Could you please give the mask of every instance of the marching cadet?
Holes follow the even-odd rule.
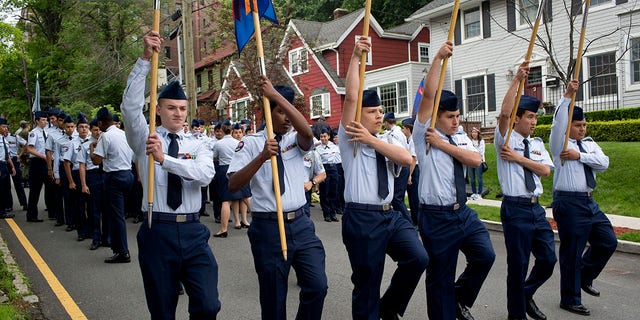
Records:
[[[92,238],[92,242],[89,249],[96,250],[101,246],[110,247],[110,235],[109,220],[104,210],[104,177],[102,167],[94,164],[91,160],[91,145],[99,139],[101,132],[97,120],[94,119],[88,124],[92,135],[81,143],[82,151],[78,156],[81,184],[82,182],[82,192],[88,196],[88,209],[87,220],[88,232]]]
[[[3,118],[0,118],[0,136],[2,140],[2,147],[0,147],[0,199],[3,206],[0,209],[0,218],[13,218],[15,215],[8,212],[12,209],[12,202],[13,204],[11,189],[11,176],[16,176],[16,171],[15,166],[18,164],[14,164],[10,155],[9,148],[9,144],[5,137],[9,132],[7,120]]]
[[[124,131],[116,127],[113,120],[113,116],[105,106],[98,110],[96,117],[99,128],[103,133],[98,140],[90,144],[91,158],[92,162],[97,165],[102,164],[104,172],[104,179],[106,206],[105,211],[109,218],[110,228],[111,248],[114,254],[105,260],[105,263],[130,263],[130,258],[127,241],[125,214],[125,195],[130,192],[134,178],[131,168],[131,164],[134,155],[131,149],[127,144]],[[142,128],[147,128],[145,124],[135,123]]]
[[[320,156],[326,175],[326,179],[319,184],[320,202],[325,222],[339,222],[336,215],[338,211],[344,210],[338,207],[339,176],[337,169],[337,163],[341,161],[340,154],[340,149],[330,139],[331,133],[329,128],[321,128],[320,140],[320,144],[316,146],[316,150]]]
[[[90,237],[89,229],[87,224],[86,205],[86,200],[83,191],[88,191],[88,187],[85,180],[85,176],[86,172],[80,172],[80,159],[83,153],[83,149],[82,144],[88,141],[89,127],[85,114],[79,113],[77,121],[77,127],[78,137],[71,140],[66,151],[62,156],[64,163],[64,170],[68,183],[66,184],[68,188],[67,193],[69,194],[68,198],[69,202],[65,204],[72,210],[72,220],[77,231],[77,240],[80,241]]]
[[[43,220],[38,218],[38,202],[40,198],[40,193],[47,178],[47,161],[45,153],[45,147],[47,135],[44,129],[47,125],[47,114],[42,111],[37,111],[34,116],[36,126],[29,134],[27,148],[29,155],[29,192],[27,218],[27,222],[42,222]],[[45,203],[47,203],[46,198],[46,189],[45,192]]]
[[[390,204],[393,198],[393,177],[390,167],[393,163],[408,166],[411,162],[411,157],[400,141],[388,142],[375,135],[381,130],[383,116],[381,103],[376,91],[368,90],[363,91],[362,110],[362,118],[360,122],[355,121],[359,83],[358,71],[360,58],[364,52],[370,52],[371,42],[365,37],[361,37],[356,44],[351,58],[346,80],[346,93],[341,121],[338,133],[345,175],[345,208],[342,224],[343,241],[347,250],[352,270],[351,280],[354,285],[352,297],[352,319],[398,319],[398,315],[402,316],[428,262],[428,256],[419,239],[416,231],[409,220],[398,211],[393,210]],[[399,265],[392,276],[391,282],[384,295],[380,298],[380,289],[386,253]]]
[[[141,225],[137,235],[140,265],[148,308],[152,319],[174,319],[181,282],[189,298],[189,311],[191,319],[215,319],[221,307],[218,297],[218,265],[207,242],[210,236],[208,228],[200,223],[199,211],[201,199],[200,188],[210,183],[214,173],[212,154],[203,140],[187,139],[181,127],[188,113],[187,98],[178,81],[170,82],[159,95],[156,113],[160,118],[162,124],[152,133],[145,124],[143,109],[145,102],[145,80],[151,65],[149,61],[154,51],[158,52],[161,46],[161,37],[154,31],[144,36],[144,49],[129,76],[121,107],[129,144],[135,152],[138,161],[142,181],[148,181],[148,154],[152,154],[155,160],[154,199],[151,225],[145,220]],[[148,212],[147,184],[143,182],[144,192],[143,211]]]
[[[75,124],[72,118],[67,115],[63,121],[64,127],[63,125],[64,134],[56,140],[53,145],[53,173],[56,185],[60,187],[60,193],[62,196],[64,212],[64,220],[67,226],[66,231],[69,232],[76,229],[74,218],[76,208],[75,207],[76,205],[72,198],[71,191],[69,185],[70,177],[67,176],[65,169],[63,156],[69,149],[73,139],[73,134],[75,131]]]
[[[222,201],[220,200],[220,196],[216,186],[217,181],[214,175],[214,178],[209,185],[209,195],[210,199],[211,199],[214,217],[214,222],[220,224],[221,222],[221,213]],[[212,128],[213,134],[210,138],[209,144],[209,148],[213,153],[213,149],[218,142],[224,137],[224,133],[222,130],[222,122],[219,122]],[[213,161],[215,170],[217,173],[219,170],[219,160],[213,157]]]
[[[423,243],[430,258],[426,273],[427,308],[429,319],[474,319],[470,311],[495,260],[495,254],[486,227],[479,219],[476,212],[466,205],[466,191],[464,177],[464,166],[478,167],[481,163],[480,155],[474,150],[468,137],[457,134],[460,112],[457,98],[453,92],[443,89],[436,117],[435,127],[430,127],[434,110],[434,102],[442,60],[447,56],[452,56],[453,44],[448,40],[439,49],[425,78],[424,92],[413,130],[413,139],[420,168],[420,179],[419,183],[420,197],[419,228]],[[455,281],[456,267],[459,251],[463,253],[467,261],[465,269]]]
[[[27,202],[26,195],[24,189],[22,177],[22,171],[18,157],[18,155],[27,142],[18,134],[10,134],[9,128],[7,126],[7,130],[4,136],[5,141],[8,145],[9,157],[10,157],[15,170],[16,174],[11,177],[20,205],[25,212],[27,209]],[[11,198],[11,205],[13,201]]]
[[[325,251],[322,243],[315,233],[313,221],[304,213],[306,204],[303,185],[306,178],[303,157],[313,147],[313,134],[304,117],[293,107],[294,97],[293,88],[282,86],[273,87],[268,79],[262,76],[262,90],[265,97],[269,98],[270,102],[275,139],[267,139],[267,132],[262,132],[246,137],[238,145],[229,169],[229,188],[231,192],[237,191],[243,186],[250,182],[252,194],[252,221],[248,230],[248,235],[259,281],[261,311],[262,319],[286,319],[286,307],[289,271],[291,267],[295,269],[300,290],[300,299],[296,319],[321,319],[325,297],[327,293],[327,279],[325,271]],[[281,251],[277,250],[280,246],[276,209],[270,160],[272,155],[277,157],[278,170],[287,245],[287,260],[283,259]]]
[[[402,121],[402,132],[406,138],[408,143],[408,150],[410,151],[412,158],[412,163],[409,168],[409,174],[407,182],[407,194],[410,207],[410,214],[412,223],[416,226],[418,225],[418,216],[420,199],[419,198],[419,189],[418,187],[420,174],[420,170],[417,161],[417,155],[415,151],[415,145],[412,136],[413,128],[415,120],[414,118],[408,118],[403,120]]]
[[[48,138],[45,145],[46,153],[46,161],[48,178],[45,182],[45,203],[48,210],[49,219],[56,220],[55,226],[63,226],[65,222],[63,203],[63,191],[60,186],[56,181],[54,171],[58,168],[59,163],[55,162],[54,155],[57,142],[64,134],[64,119],[66,118],[66,114],[57,108],[52,108],[49,115],[50,124],[51,126],[45,129]]]
[[[404,201],[408,183],[410,166],[398,166],[396,165],[393,172],[394,176],[394,194],[392,204],[394,210],[399,211],[409,218],[410,216]],[[393,139],[400,142],[400,143],[405,149],[409,150],[409,146],[407,142],[406,137],[402,131],[401,128],[396,125],[396,120],[394,112],[386,112],[383,118],[383,123],[385,127],[385,139]]]
[[[307,172],[306,173],[307,180],[304,183],[305,196],[307,201],[306,207],[305,207],[307,216],[310,217],[310,209],[312,200],[311,197],[313,187],[317,188],[318,184],[324,181],[326,177],[326,173],[319,154],[315,148],[314,148],[305,154],[303,159],[305,168]]]
[[[533,298],[536,291],[552,274],[556,260],[553,230],[546,218],[544,209],[538,202],[538,198],[543,192],[540,176],[549,176],[553,164],[541,138],[529,138],[537,123],[537,112],[541,102],[534,97],[523,95],[520,100],[508,146],[504,146],[516,97],[517,89],[521,80],[527,77],[529,71],[528,61],[524,61],[520,66],[505,95],[494,136],[495,147],[498,153],[497,162],[498,179],[504,195],[500,211],[507,253],[507,306],[509,319],[526,319],[526,314],[535,319],[546,319],[545,315],[538,308]],[[531,253],[536,259],[528,278],[527,272]]]
[[[582,315],[589,315],[590,311],[581,303],[581,288],[590,295],[598,297],[600,293],[593,285],[593,281],[601,272],[616,249],[617,240],[610,221],[600,209],[591,194],[596,186],[595,172],[602,172],[609,167],[609,159],[595,141],[586,135],[586,122],[583,110],[579,106],[574,106],[569,134],[569,142],[566,152],[564,148],[564,138],[569,119],[568,108],[571,98],[578,88],[578,80],[573,80],[569,84],[563,98],[559,102],[552,125],[549,143],[555,166],[553,185],[554,189],[553,214],[557,224],[560,241],[559,253],[561,280],[561,298],[560,307],[570,312]],[[587,241],[591,246],[585,251]]]

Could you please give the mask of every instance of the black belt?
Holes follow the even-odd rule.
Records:
[[[287,212],[283,212],[284,220],[286,222],[291,222],[300,217],[304,214],[303,210],[304,206],[294,211]],[[277,212],[251,212],[252,218],[262,219],[267,220],[272,220],[277,221]]]
[[[513,202],[523,204],[537,204],[538,202],[538,197],[523,197],[507,196],[505,195],[503,199],[509,202]]]
[[[556,191],[555,190],[554,195],[572,197],[588,197],[588,198],[592,197],[592,192],[578,192],[560,191]]]
[[[100,169],[99,168],[95,168],[95,169],[86,170],[86,173],[99,173],[100,171]]]
[[[173,222],[178,223],[199,222],[199,213],[191,213],[181,214],[171,213],[157,212],[152,212],[152,221]]]
[[[434,205],[420,204],[420,209],[428,211],[455,211],[465,207],[466,204],[461,204],[463,205],[456,203],[455,204],[442,206],[438,205]]]
[[[392,204],[384,204],[378,205],[370,204],[366,204],[350,202],[345,204],[345,208],[352,209],[360,210],[373,211],[385,212],[390,211],[393,209],[391,205]]]

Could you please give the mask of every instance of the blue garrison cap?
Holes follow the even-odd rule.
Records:
[[[186,94],[185,93],[182,87],[178,81],[173,81],[167,85],[158,96],[158,99],[164,99],[162,98],[177,100],[187,100]]]
[[[381,102],[379,97],[377,91],[369,89],[363,91],[362,107],[377,107],[381,105]]]
[[[243,129],[243,128],[240,123],[236,123],[232,126],[232,130],[239,130]]]
[[[232,125],[230,120],[228,119],[227,119],[221,124],[225,126],[230,126]]]
[[[578,106],[574,106],[573,114],[572,117],[572,121],[580,121],[585,119],[585,115],[582,108]]]
[[[60,109],[56,108],[50,108],[48,112],[50,116],[51,115],[57,116],[61,111]]]
[[[459,109],[457,96],[452,92],[448,90],[442,90],[440,102],[439,107],[440,110],[449,111],[455,111]]]
[[[539,108],[541,103],[540,100],[534,97],[526,95],[522,95],[517,109],[521,109],[533,112],[537,112]]]
[[[47,118],[47,113],[43,111],[39,111],[35,112],[35,115],[34,115],[36,119],[41,118]]]
[[[221,129],[222,123],[218,122],[220,123],[218,123],[214,126],[214,130],[217,130]]]
[[[383,120],[389,120],[387,119],[394,120],[395,120],[395,114],[392,112],[388,112],[384,114]]]
[[[77,124],[84,124],[88,123],[86,117],[86,115],[81,112],[78,115],[77,120]]]
[[[249,124],[246,128],[246,131],[248,131],[252,130],[252,128]]]
[[[240,122],[240,124],[251,124],[251,121],[248,119],[242,119]]]
[[[8,124],[7,119],[3,118],[0,118],[0,125],[6,125]]]
[[[413,126],[414,124],[415,118],[407,118],[403,120],[402,121],[402,125],[405,126],[409,125]]]
[[[97,126],[98,126],[98,124],[97,119],[94,119],[89,122],[90,127]]]
[[[260,124],[257,128],[256,131],[261,131],[265,130],[266,126],[266,123],[264,123]]]
[[[113,121],[116,122],[120,122],[119,116],[116,114],[114,114],[113,117]]]
[[[324,133],[330,134],[331,132],[330,133],[330,128],[328,127],[322,127],[321,130],[321,134]]]
[[[103,107],[98,110],[96,117],[97,120],[103,120],[109,116],[110,114],[110,113],[107,107]]]
[[[192,119],[191,126],[194,127],[199,126],[199,121],[196,119]]]
[[[74,122],[71,116],[67,115],[68,116],[65,116],[64,121],[65,125],[67,123],[74,123]]]
[[[289,103],[293,105],[294,104],[295,94],[292,88],[287,86],[277,85],[273,87],[278,93],[286,99]],[[270,101],[270,106],[273,107],[276,105],[275,101]]]
[[[67,115],[65,112],[61,111],[58,113],[58,117],[60,120],[60,118],[64,119],[68,116]]]
[[[200,126],[204,126],[205,125],[205,121],[203,119],[199,119],[198,122],[198,123]]]
[[[210,120],[209,125],[211,126],[213,126],[217,123],[213,120]]]

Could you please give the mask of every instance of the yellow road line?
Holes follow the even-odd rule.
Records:
[[[86,320],[87,318],[80,309],[43,259],[24,234],[20,228],[13,219],[5,219],[13,231],[20,242],[50,286],[52,290],[72,320]]]

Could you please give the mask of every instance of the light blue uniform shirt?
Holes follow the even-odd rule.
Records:
[[[46,143],[45,138],[43,134],[44,130],[38,127],[37,127],[30,131],[28,138],[28,145],[33,146],[35,150],[39,153],[43,155],[45,155],[45,147]],[[29,157],[32,158],[36,157],[35,155],[31,154],[30,153]],[[48,141],[48,136],[47,139]]]
[[[48,128],[45,128],[45,132],[47,136],[47,140],[45,144],[45,148],[46,150],[54,152],[55,150],[55,144],[59,138],[65,135],[63,131],[60,129],[56,127],[52,127]]]
[[[374,148],[362,143],[358,143],[356,158],[353,157],[354,151],[354,142],[348,142],[349,137],[341,124],[338,132],[339,140],[339,147],[341,154],[345,154],[342,162],[345,178],[345,189],[344,194],[345,202],[380,205],[390,203],[393,197],[394,191],[394,177],[390,168],[393,164],[389,159],[386,159],[386,169],[388,183],[389,193],[385,199],[381,199],[378,195],[378,184],[377,171],[376,152]],[[393,141],[389,143],[402,147],[401,141]],[[384,140],[382,136],[377,136],[378,139]]]
[[[198,212],[201,206],[201,187],[207,186],[211,181],[215,173],[211,152],[206,144],[201,140],[187,138],[183,130],[177,132],[179,146],[178,157],[176,158],[167,155],[170,140],[167,129],[161,126],[156,128],[156,132],[162,142],[162,146],[165,156],[162,165],[155,161],[154,176],[154,196],[153,211],[181,214]],[[127,88],[123,96],[121,107],[126,130],[128,144],[135,153],[143,188],[143,211],[148,211],[147,183],[148,179],[148,157],[146,153],[146,142],[149,134],[149,130],[143,112],[145,94],[145,80],[150,68],[150,62],[138,59],[128,78]],[[167,205],[168,172],[182,177],[182,203],[175,211]]]
[[[90,136],[86,141],[81,144],[82,149],[80,153],[78,154],[77,159],[79,163],[84,163],[85,165],[85,170],[87,171],[100,168],[99,167],[99,165],[95,165],[92,161],[90,155],[90,144],[94,142],[92,141],[96,141],[96,140],[93,136]]]
[[[296,210],[306,204],[306,198],[303,185],[307,178],[306,172],[303,161],[303,158],[307,151],[300,148],[297,143],[297,132],[292,130],[283,135],[279,144],[281,149],[281,153],[285,171],[284,177],[285,191],[281,196],[282,202],[283,212],[288,212]],[[252,195],[251,202],[252,210],[256,212],[276,212],[275,198],[273,188],[273,179],[270,160],[266,160],[250,181],[250,186]],[[266,131],[245,136],[238,146],[228,170],[228,175],[238,171],[254,159],[259,156],[263,149],[267,138]]]
[[[69,149],[73,138],[65,134],[64,135],[56,139],[53,145],[53,156],[52,154],[53,162],[53,168],[54,178],[60,179],[60,163],[64,161],[63,156]]]
[[[533,173],[533,176],[536,188],[533,192],[527,190],[524,177],[524,167],[517,163],[503,160],[499,154],[505,142],[507,131],[503,137],[499,131],[499,127],[496,127],[494,134],[494,142],[497,153],[497,169],[499,182],[504,195],[518,197],[524,197],[541,196],[543,189],[539,176]],[[524,146],[523,139],[529,140],[529,152],[531,160],[547,165],[553,170],[553,164],[541,138],[525,138],[513,129],[509,142],[509,147],[520,155],[524,155]]]
[[[316,150],[321,158],[321,163],[326,164],[334,164],[341,163],[340,148],[332,142],[328,141],[327,145],[322,144],[322,143],[316,146]]]
[[[431,147],[428,156],[426,153],[426,144],[425,137],[427,130],[431,122],[430,118],[424,125],[416,117],[412,136],[419,165],[420,170],[419,187],[420,192],[419,196],[421,204],[442,206],[448,206],[457,203],[454,170],[454,158],[445,152],[435,147]],[[475,151],[469,138],[466,135],[454,134],[451,137],[458,147],[467,150]],[[448,138],[443,133],[436,129],[436,132],[444,142],[449,143]]]
[[[230,135],[225,135],[222,139],[216,142],[213,146],[213,159],[218,158],[219,165],[230,165],[236,149],[238,146],[240,141],[237,140]]]
[[[568,111],[571,99],[563,97],[560,101],[553,120],[549,142],[550,151],[553,156],[555,166],[553,184],[553,190],[576,192],[590,192],[594,190],[587,186],[583,164],[591,167],[595,180],[595,173],[605,171],[609,165],[609,158],[603,152],[597,143],[589,137],[584,138],[581,142],[585,152],[581,152],[579,160],[565,160],[564,166],[560,157],[564,147],[564,141],[567,125],[569,118]],[[567,148],[573,150],[580,152],[577,143],[575,139],[569,138]]]
[[[315,176],[321,173],[325,172],[325,170],[320,157],[319,153],[315,150],[311,150],[305,154],[303,159],[306,172],[306,178],[305,182],[311,181]]]
[[[11,157],[17,157],[18,153],[18,149],[19,147],[23,147],[26,143],[26,142],[22,137],[15,135],[10,135],[10,134],[4,137],[7,144],[8,149],[10,158]],[[4,160],[4,156],[3,158],[0,158],[0,160]]]
[[[78,136],[71,140],[69,144],[66,152],[62,155],[62,159],[70,162],[71,166],[71,170],[79,170],[80,158],[83,157],[84,149],[82,145],[84,141],[88,141],[88,138],[83,139]]]
[[[94,150],[94,154],[103,158],[103,170],[106,172],[112,172],[126,170],[131,170],[131,164],[134,155],[132,150],[127,143],[127,139],[123,130],[119,129],[115,125],[111,125],[104,133],[102,133]],[[145,121],[144,125],[138,124],[142,129],[148,129]]]

